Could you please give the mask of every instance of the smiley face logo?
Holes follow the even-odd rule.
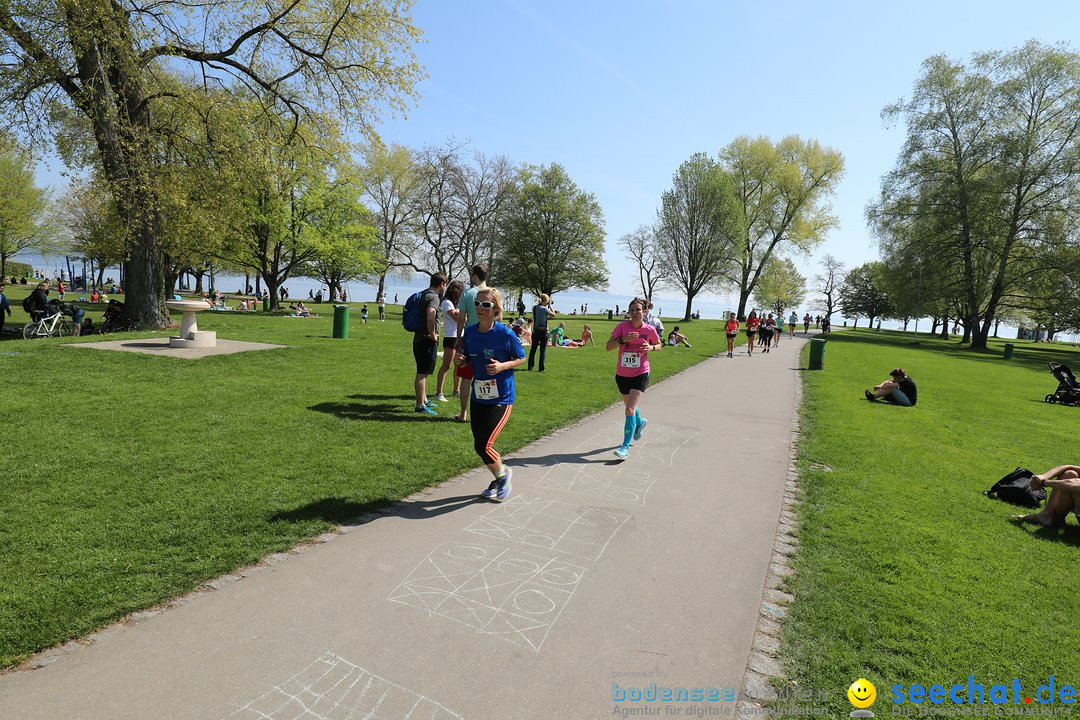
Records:
[[[849,700],[854,707],[861,709],[869,708],[876,700],[876,689],[874,685],[864,678],[859,678],[849,687],[847,695]]]

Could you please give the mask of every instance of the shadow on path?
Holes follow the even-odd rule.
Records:
[[[384,500],[371,501],[364,503],[338,497],[321,499],[301,506],[292,510],[280,511],[270,516],[270,521],[295,523],[319,520],[339,525],[355,526],[364,524],[379,517],[390,516],[413,520],[422,520],[440,516],[474,504],[491,504],[488,500],[479,497],[478,493],[430,500],[424,499],[399,501],[394,503]]]

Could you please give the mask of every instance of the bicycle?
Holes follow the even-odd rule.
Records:
[[[47,338],[54,336],[74,336],[74,325],[66,316],[62,306],[58,306],[53,314],[47,315],[38,320],[26,324],[23,328],[23,339]]]

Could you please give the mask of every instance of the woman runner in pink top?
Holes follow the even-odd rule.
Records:
[[[613,453],[621,459],[628,459],[631,440],[639,440],[647,423],[638,410],[638,404],[649,383],[649,367],[648,352],[662,349],[663,345],[655,327],[644,323],[646,301],[635,297],[628,309],[630,319],[619,323],[614,329],[605,347],[609,351],[618,348],[615,380],[624,403],[625,414],[622,443]]]

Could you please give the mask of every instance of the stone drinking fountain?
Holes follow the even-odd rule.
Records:
[[[183,312],[180,335],[169,339],[169,346],[176,348],[211,348],[216,346],[216,331],[200,331],[197,326],[196,313],[210,309],[209,305],[205,301],[191,300],[168,300],[165,304],[170,310]]]

